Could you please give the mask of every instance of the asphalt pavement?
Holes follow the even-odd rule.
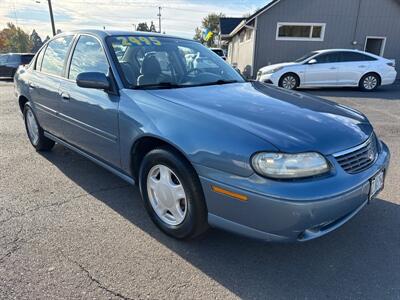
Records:
[[[29,143],[13,92],[12,83],[1,81],[0,86],[0,299],[173,299],[220,299],[224,298],[265,299],[400,299],[400,85],[385,87],[373,93],[363,93],[353,89],[330,89],[305,91],[355,108],[366,114],[374,125],[378,134],[391,148],[392,160],[384,191],[352,220],[336,231],[322,238],[302,244],[269,244],[244,238],[213,229],[201,238],[190,242],[177,241],[164,235],[153,224],[147,216],[137,189],[84,158],[58,145],[49,153],[36,153]]]

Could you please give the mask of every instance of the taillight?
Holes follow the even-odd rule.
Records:
[[[388,62],[387,65],[393,67],[394,69],[395,65],[395,62]]]

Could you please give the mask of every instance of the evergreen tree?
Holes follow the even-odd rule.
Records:
[[[32,47],[31,52],[36,53],[40,48],[43,44],[42,40],[38,34],[34,28],[30,36],[30,40],[32,44]]]

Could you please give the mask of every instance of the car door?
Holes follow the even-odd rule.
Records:
[[[337,73],[339,60],[340,56],[338,52],[331,52],[327,53],[323,53],[313,58],[306,63],[305,74],[305,81],[304,85],[311,86],[333,86],[337,85]]]
[[[343,51],[341,54],[341,60],[338,66],[338,85],[343,86],[353,86],[358,85],[361,78],[368,70],[370,65],[371,61],[376,60],[376,59],[370,56],[361,53],[350,51]]]
[[[74,36],[70,35],[60,37],[49,42],[47,46],[41,50],[37,57],[34,69],[31,73],[29,79],[29,83],[30,97],[34,106],[36,115],[41,126],[45,130],[61,138],[62,138],[63,129],[63,125],[58,116],[58,112],[60,107],[60,103],[61,99],[59,94],[59,90],[61,78],[64,72],[65,64],[68,52]]]
[[[75,46],[70,58],[69,68],[66,73],[66,79],[61,81],[60,94],[62,99],[60,110],[60,116],[64,122],[64,135],[66,140],[73,145],[90,154],[116,167],[120,166],[119,144],[118,133],[118,113],[119,97],[117,93],[96,89],[85,88],[79,87],[76,83],[76,79],[79,74],[85,72],[99,72],[110,75],[110,66],[101,42],[95,37],[88,35],[80,35]]]

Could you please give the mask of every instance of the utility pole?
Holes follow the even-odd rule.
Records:
[[[157,16],[159,17],[159,33],[161,33],[161,9],[163,8],[159,7],[158,8],[159,12]]]
[[[48,2],[50,16],[52,28],[53,36],[57,35],[56,34],[56,30],[55,27],[53,14],[51,0],[47,0]]]

